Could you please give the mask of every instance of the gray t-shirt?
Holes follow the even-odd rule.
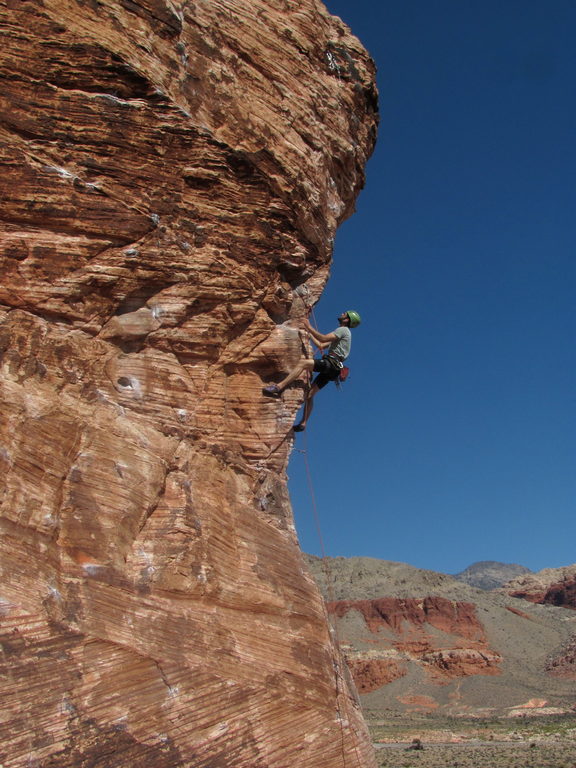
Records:
[[[332,331],[337,337],[337,339],[331,342],[327,354],[335,354],[340,360],[344,360],[349,356],[351,348],[351,332],[349,328],[345,326],[341,326]]]

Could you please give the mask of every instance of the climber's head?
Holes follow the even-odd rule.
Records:
[[[357,327],[361,322],[360,315],[355,311],[351,310],[346,312],[340,317],[347,319],[348,322],[346,324],[351,328]]]

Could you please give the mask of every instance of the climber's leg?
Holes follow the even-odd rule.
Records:
[[[295,425],[293,429],[297,432],[303,431],[306,427],[307,422],[311,415],[313,409],[314,401],[314,397],[320,389],[315,383],[311,388],[305,401],[304,406],[304,412],[303,417],[299,424]]]
[[[314,367],[314,360],[303,358],[300,362],[282,381],[277,384],[272,384],[264,387],[263,392],[268,395],[277,396],[288,386],[294,381],[302,375],[305,371],[312,372]]]

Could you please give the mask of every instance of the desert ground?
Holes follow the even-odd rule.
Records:
[[[376,751],[379,768],[576,768],[576,713],[562,716],[492,720],[457,718],[411,718],[390,716],[380,719],[370,718],[369,725]]]

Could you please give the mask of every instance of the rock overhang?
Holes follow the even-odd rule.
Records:
[[[298,388],[281,403],[261,402],[261,380],[295,360],[304,350],[298,321],[318,298],[328,277],[336,225],[351,213],[374,142],[377,121],[373,63],[346,27],[316,2],[141,2],[46,0],[42,4],[9,2],[4,6],[2,118],[3,194],[0,320],[3,491],[1,498],[4,640],[14,652],[9,658],[11,706],[6,741],[16,765],[31,755],[52,765],[76,765],[114,746],[119,760],[154,765],[206,764],[224,754],[234,766],[282,765],[296,753],[299,765],[331,766],[341,752],[360,752],[369,766],[373,760],[355,700],[334,670],[343,670],[327,628],[323,605],[299,553],[284,476],[290,445],[287,435],[302,394]],[[50,683],[43,695],[31,698],[25,687]],[[289,726],[276,710],[277,699],[292,713]],[[305,743],[293,741],[306,725]]]

